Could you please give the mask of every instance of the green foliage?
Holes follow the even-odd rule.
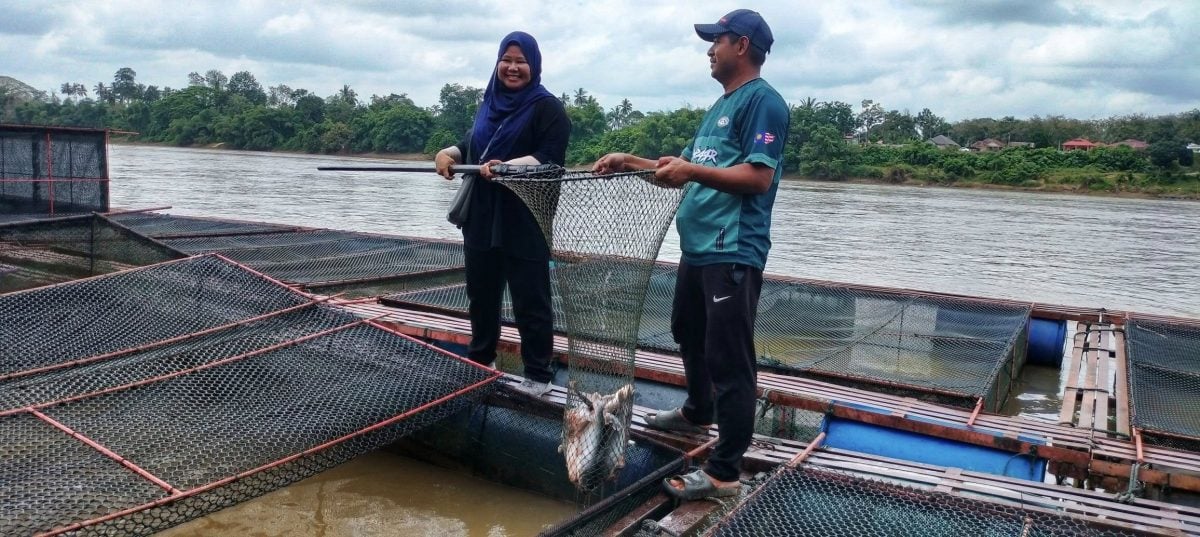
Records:
[[[855,163],[856,151],[855,146],[845,143],[843,136],[833,126],[823,125],[813,131],[809,143],[805,144],[800,153],[800,171],[805,175],[821,179],[845,179]]]

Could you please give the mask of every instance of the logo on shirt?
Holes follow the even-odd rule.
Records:
[[[723,128],[728,126],[730,122],[730,120],[728,116],[723,116],[719,118],[717,122],[717,126]]]
[[[708,162],[716,163],[718,154],[716,148],[695,148],[691,160],[694,163],[700,164]]]
[[[755,137],[756,142],[760,142],[764,144],[768,144],[772,143],[776,139],[775,135],[769,132],[763,131],[765,132],[759,133]]]

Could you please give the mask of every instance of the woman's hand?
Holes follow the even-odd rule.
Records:
[[[454,177],[453,166],[456,163],[453,157],[448,154],[443,150],[438,152],[435,156],[435,167],[437,174],[448,180],[452,180]]]
[[[500,164],[503,162],[497,159],[493,159],[481,165],[479,174],[483,179],[487,180],[491,180],[497,175],[492,172],[490,167],[493,165]]]
[[[626,162],[628,155],[624,153],[610,153],[597,160],[592,169],[593,173],[601,175],[606,174],[623,172],[626,171]]]

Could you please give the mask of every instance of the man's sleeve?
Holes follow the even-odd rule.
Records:
[[[786,105],[778,95],[770,93],[758,94],[749,101],[744,113],[741,146],[742,154],[747,156],[741,162],[756,164],[762,164],[771,168],[777,168],[781,163],[790,121],[790,113]]]

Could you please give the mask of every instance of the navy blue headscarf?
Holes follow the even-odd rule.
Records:
[[[479,164],[494,159],[507,160],[511,158],[508,154],[517,138],[532,118],[533,104],[541,99],[555,97],[541,85],[541,54],[536,40],[526,32],[515,31],[504,37],[500,45],[483,101],[475,117],[471,138],[472,152],[477,155]],[[531,81],[519,91],[510,90],[497,80],[496,66],[508,47],[513,44],[519,45],[530,67]],[[505,128],[492,140],[503,122]],[[485,148],[489,148],[486,154],[481,154]]]

